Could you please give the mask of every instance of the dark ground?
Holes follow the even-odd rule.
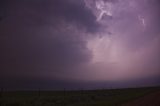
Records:
[[[151,94],[149,94],[145,96],[130,102],[123,105],[124,106],[160,106],[160,91],[156,91],[158,92],[155,92]]]
[[[151,87],[149,88],[138,88],[122,89],[102,90],[91,90],[71,91],[5,91],[1,92],[0,105],[1,106],[160,106],[159,97],[160,99],[160,88],[158,87]]]

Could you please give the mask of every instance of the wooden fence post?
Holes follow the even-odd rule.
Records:
[[[3,88],[1,88],[0,91],[0,106],[3,106]]]

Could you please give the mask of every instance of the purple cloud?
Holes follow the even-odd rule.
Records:
[[[3,83],[12,83],[12,79],[24,79],[27,83],[35,80],[39,82],[44,81],[42,80],[57,82],[66,80],[70,82],[75,81],[84,83],[87,82],[117,82],[122,81],[126,82],[133,81],[133,82],[137,79],[149,79],[160,75],[159,69],[160,59],[159,59],[160,25],[159,20],[160,16],[159,7],[159,1],[157,0],[149,1],[151,0],[113,0],[115,1],[107,0],[52,0],[16,0],[14,1],[8,0],[5,2],[1,0],[0,4],[3,4],[3,8],[0,8],[0,18],[3,13],[7,14],[0,22],[0,46],[1,50],[0,57],[1,69],[0,73],[1,79],[5,80],[9,78],[11,80],[7,82],[0,82]]]

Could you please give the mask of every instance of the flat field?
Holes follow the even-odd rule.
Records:
[[[152,94],[160,91],[160,87],[148,87],[144,88],[134,88],[122,89],[118,89],[98,90],[90,90],[70,91],[4,91],[0,93],[0,106],[120,106],[125,104],[128,106],[132,104],[132,101],[138,100],[147,96],[148,95],[152,95]]]

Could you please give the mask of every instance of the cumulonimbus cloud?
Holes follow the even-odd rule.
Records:
[[[28,78],[33,77],[37,77],[41,80],[44,78],[53,80],[57,80],[94,81],[113,81],[128,80],[132,79],[153,77],[160,74],[159,69],[159,39],[160,33],[159,29],[160,25],[159,20],[159,9],[158,0],[99,0],[52,0],[43,0],[39,1],[37,0],[31,1],[20,0],[10,1],[8,0],[6,8],[8,16],[0,22],[0,46],[3,52],[0,53],[2,66],[1,71],[2,75],[18,77],[24,76]]]

